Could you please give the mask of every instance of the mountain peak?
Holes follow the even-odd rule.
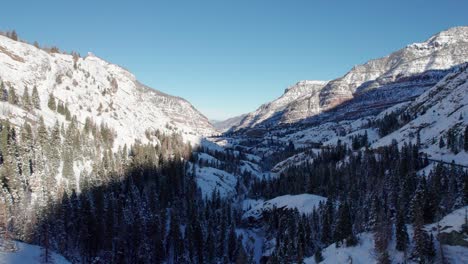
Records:
[[[420,43],[415,43],[408,45],[408,48],[425,49],[429,49],[440,48],[449,45],[451,45],[462,42],[468,42],[468,26],[459,26],[457,27],[453,27],[446,30],[440,32],[434,35],[425,41]]]
[[[329,81],[315,80],[303,80],[298,82],[294,85],[290,86],[289,87],[285,89],[284,94],[285,94],[302,90],[306,87],[313,86],[325,86],[328,82]]]
[[[131,72],[120,66],[111,63],[90,53],[85,58],[58,52],[58,49],[42,49],[21,41],[17,41],[0,35],[0,80],[15,90],[16,94],[23,94],[26,88],[37,87],[42,106],[31,114],[14,105],[8,105],[9,111],[0,113],[0,118],[6,118],[15,121],[29,114],[34,120],[43,117],[47,126],[55,125],[56,120],[67,122],[64,118],[53,109],[49,109],[47,102],[50,97],[66,106],[77,118],[77,122],[84,123],[89,117],[98,124],[102,122],[117,132],[115,146],[130,145],[136,140],[145,139],[147,131],[154,131],[159,130],[164,133],[180,133],[184,139],[193,143],[197,143],[201,137],[216,133],[215,129],[203,115],[184,99],[166,94],[141,84]]]

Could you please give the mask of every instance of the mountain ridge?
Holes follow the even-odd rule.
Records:
[[[6,86],[13,86],[17,94],[22,95],[26,86],[31,90],[35,85],[38,89],[41,103],[41,110],[36,109],[32,114],[38,117],[42,115],[49,127],[53,124],[55,120],[61,120],[60,115],[55,114],[47,108],[48,97],[51,95],[68,107],[73,114],[77,116],[82,124],[88,116],[98,122],[105,122],[123,135],[117,135],[117,144],[130,144],[137,139],[144,138],[146,130],[159,130],[169,133],[175,132],[180,133],[188,141],[195,143],[203,137],[217,133],[216,129],[210,124],[207,118],[185,99],[156,90],[139,82],[133,74],[122,67],[108,62],[90,53],[84,58],[72,55],[48,52],[26,43],[16,41],[0,35],[0,65],[1,79]],[[140,125],[131,127],[131,132],[126,131],[130,124],[136,123]]]
[[[317,92],[298,97],[290,102],[287,107],[269,114],[269,116],[276,116],[273,120],[262,123],[267,119],[262,119],[262,108],[270,103],[265,103],[255,111],[248,114],[249,118],[234,129],[238,130],[243,128],[264,127],[285,123],[290,124],[312,117],[337,106],[367,91],[381,87],[403,77],[410,76],[432,70],[445,70],[468,60],[468,26],[461,26],[448,29],[435,34],[423,42],[410,44],[403,48],[383,57],[370,60],[363,64],[357,65],[344,75],[329,82]],[[262,122],[251,122],[259,118]]]

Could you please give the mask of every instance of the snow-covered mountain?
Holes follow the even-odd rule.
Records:
[[[306,80],[298,82],[294,85],[287,88],[282,96],[275,100],[269,103],[264,104],[255,111],[248,114],[242,119],[240,123],[235,129],[239,129],[249,127],[253,127],[267,120],[271,123],[281,121],[281,115],[284,110],[294,102],[299,99],[312,94],[318,96],[319,92],[327,83],[327,81]]]
[[[242,115],[241,115],[233,117],[220,121],[212,121],[213,126],[221,132],[223,132],[228,131],[231,127],[238,126],[243,119],[244,119],[246,115],[244,114]]]
[[[251,127],[261,125],[266,126],[279,123],[293,123],[317,115],[334,108],[352,99],[369,94],[373,96],[370,101],[378,99],[380,105],[390,106],[402,99],[412,98],[420,94],[433,85],[443,76],[444,71],[454,66],[468,61],[468,26],[452,28],[434,35],[424,42],[412,44],[385,57],[368,61],[364,64],[355,66],[343,76],[327,83],[322,87],[318,86],[310,91],[306,89],[289,98],[286,104],[279,103],[280,107],[270,107],[271,104],[275,105],[277,101],[283,101],[282,97],[271,103],[263,105],[245,119],[238,128]],[[375,91],[383,90],[382,95]],[[369,108],[368,104],[365,108]]]
[[[406,114],[416,117],[397,130],[374,143],[372,147],[378,147],[388,145],[394,140],[400,143],[407,142],[416,143],[419,135],[422,150],[433,158],[450,162],[453,160],[460,164],[468,165],[468,153],[461,150],[461,141],[458,136],[454,136],[455,140],[449,139],[449,135],[452,131],[454,135],[461,135],[468,124],[468,64],[464,64],[456,69],[433,87],[420,96],[406,108]],[[452,146],[445,144],[451,141],[454,141]],[[444,143],[444,147],[440,146],[441,139]]]
[[[67,107],[72,115],[76,116],[79,122],[84,123],[87,118],[91,118],[98,124],[104,123],[116,132],[116,145],[130,144],[137,140],[146,141],[145,132],[157,130],[170,133],[175,132],[181,133],[185,140],[196,143],[203,136],[215,134],[216,130],[205,117],[184,99],[166,94],[150,88],[138,82],[134,75],[123,68],[105,61],[91,54],[83,58],[64,54],[47,52],[34,46],[5,37],[0,35],[0,77],[6,88],[13,87],[18,96],[22,96],[27,86],[30,94],[34,86],[38,91],[41,105],[39,110],[27,111],[6,102],[1,103],[0,116],[22,125],[25,118],[35,120],[42,116],[48,126],[52,126],[56,120],[63,122],[65,117],[48,108],[49,97],[53,97],[57,103],[61,103]]]

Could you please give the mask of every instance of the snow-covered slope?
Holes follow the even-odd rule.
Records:
[[[221,197],[233,196],[236,192],[235,188],[237,183],[237,177],[234,175],[225,171],[216,168],[210,167],[200,167],[195,165],[196,167],[196,181],[202,193],[203,197],[210,198],[214,191],[218,191]]]
[[[287,209],[298,209],[299,213],[306,214],[312,213],[313,210],[319,206],[320,202],[326,202],[326,198],[321,196],[310,194],[300,194],[298,195],[287,195],[281,196],[268,200],[264,202],[260,202],[250,201],[254,206],[245,212],[242,219],[259,219],[262,215],[263,212],[273,209],[273,207],[280,209],[282,208]]]
[[[462,226],[465,222],[466,211],[468,207],[466,206],[453,212],[446,216],[437,223],[432,224],[425,226],[425,230],[432,233],[437,240],[435,241],[437,245],[436,256],[434,263],[443,263],[440,254],[440,249],[443,248],[445,258],[448,263],[457,264],[468,263],[468,248],[461,246],[446,245],[443,241],[441,242],[440,237],[437,233],[437,225],[439,225],[442,234],[454,231],[461,232]],[[358,235],[359,241],[358,245],[351,247],[337,247],[335,243],[324,249],[322,253],[324,260],[319,263],[327,264],[342,263],[365,264],[378,263],[377,258],[378,254],[374,250],[374,237],[372,233],[365,232]],[[391,258],[391,263],[405,263],[403,252],[400,252],[395,249],[395,235],[389,243],[388,251]],[[305,263],[310,264],[316,263],[313,257],[304,260]],[[411,237],[413,232],[411,226],[408,226],[408,232]],[[418,263],[407,258],[406,263]],[[414,246],[410,244],[410,250]],[[439,243],[443,244],[439,247]]]
[[[0,264],[35,264],[44,263],[44,248],[37,246],[15,241],[11,241],[10,244],[13,243],[16,250],[12,252],[8,251],[0,251]],[[68,264],[71,263],[62,256],[54,252],[51,252],[49,262],[57,264]],[[0,241],[0,245],[5,242],[2,238]]]
[[[453,160],[460,164],[468,165],[468,152],[461,151],[456,155],[448,150],[448,146],[439,147],[440,138],[447,143],[447,135],[449,130],[456,131],[457,137],[461,136],[465,128],[468,124],[468,63],[461,66],[452,73],[448,75],[436,85],[416,99],[407,109],[408,114],[416,117],[403,127],[381,139],[372,145],[374,147],[389,145],[394,139],[401,143],[411,141],[416,144],[418,132],[420,136],[422,150],[433,158],[443,160],[450,162]]]
[[[76,56],[47,52],[25,43],[12,40],[0,35],[0,78],[7,87],[13,86],[17,95],[21,96],[27,85],[30,94],[35,85],[38,90],[41,102],[41,110],[34,110],[29,113],[7,103],[2,103],[0,110],[0,117],[23,123],[25,118],[36,120],[43,115],[47,125],[52,125],[57,120],[63,122],[64,117],[52,111],[47,106],[49,95],[55,97],[56,101],[66,104],[72,115],[76,115],[79,122],[83,123],[87,117],[93,118],[97,124],[105,123],[116,131],[116,145],[131,144],[137,139],[145,141],[145,131],[158,129],[167,132],[175,131],[181,133],[186,141],[197,142],[200,137],[217,133],[209,121],[188,102],[182,98],[171,96],[150,88],[138,82],[134,75],[119,66],[107,62],[91,54],[82,59]]]
[[[445,70],[468,61],[468,26],[452,28],[441,32],[421,43],[412,44],[385,57],[368,61],[364,64],[355,66],[343,76],[327,83],[322,87],[318,86],[313,89],[305,89],[284,101],[281,97],[271,103],[263,105],[256,111],[248,115],[241,123],[240,128],[257,126],[261,124],[267,127],[279,123],[292,123],[312,117],[334,108],[351,99],[370,93],[372,98],[364,98],[368,103],[363,107],[355,109],[346,109],[344,113],[364,111],[370,108],[374,109],[376,105],[383,106],[399,103],[403,100],[408,100],[419,95],[439,80],[443,75]],[[274,107],[277,101],[281,102],[286,101],[288,103],[279,103],[279,107]],[[370,92],[383,89],[382,93],[371,93]]]
[[[248,127],[253,127],[269,119],[275,119],[275,117],[281,118],[278,115],[287,107],[292,103],[297,100],[304,97],[312,94],[318,96],[319,92],[327,83],[326,81],[304,80],[306,81],[301,81],[290,87],[286,89],[283,95],[277,99],[269,103],[267,103],[261,106],[255,111],[248,114],[242,119],[240,123],[236,128],[237,129]],[[274,120],[269,120],[270,122],[274,122]]]

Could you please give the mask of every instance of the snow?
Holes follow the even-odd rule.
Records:
[[[237,193],[235,189],[237,182],[237,177],[234,175],[218,169],[209,167],[200,167],[196,165],[196,180],[197,184],[201,190],[203,197],[210,197],[214,191],[218,190],[222,197],[231,196]]]
[[[339,140],[340,140],[342,144],[346,144],[349,146],[353,145],[352,144],[352,137],[361,135],[359,136],[365,135],[366,131],[367,132],[368,140],[369,142],[373,142],[378,140],[380,138],[377,130],[375,129],[360,129],[341,137],[335,137],[332,139],[323,143],[325,145],[336,145],[338,141]]]
[[[299,212],[303,214],[308,214],[312,212],[321,202],[326,202],[326,198],[321,196],[310,194],[301,194],[297,195],[286,195],[277,197],[255,205],[251,209],[244,213],[243,218],[246,219],[250,218],[259,219],[264,211],[267,211],[273,209],[273,207],[279,208],[292,209],[298,209]]]
[[[279,123],[294,123],[322,113],[356,96],[364,88],[368,90],[377,89],[402,78],[434,70],[445,70],[468,61],[468,26],[456,27],[438,33],[424,42],[410,45],[381,58],[371,60],[361,65],[356,66],[343,76],[328,82],[323,82],[322,86],[311,87],[310,83],[297,83],[296,87],[309,87],[308,89],[290,88],[278,99],[260,106],[256,111],[249,113],[238,128],[253,127],[270,119],[268,124],[263,125],[272,127]]]
[[[441,225],[440,226],[441,233],[449,233],[453,231],[461,232],[462,228],[462,226],[465,222],[465,216],[467,216],[468,212],[468,206],[464,207],[454,211],[440,220],[439,222],[426,226],[427,231],[428,230],[435,230],[437,229],[437,225]]]
[[[242,235],[242,242],[244,246],[248,252],[252,252],[254,257],[254,261],[257,263],[260,263],[260,258],[262,257],[263,249],[263,245],[265,241],[264,235],[262,230],[260,229],[237,229],[236,232],[237,236]]]
[[[468,263],[468,250],[466,247],[458,246],[444,246],[444,253],[448,262],[448,263],[457,264],[461,264]]]
[[[377,255],[374,249],[374,238],[372,233],[365,232],[357,235],[359,239],[358,245],[351,247],[336,247],[336,244],[332,244],[323,250],[322,254],[324,258],[323,264],[346,263],[360,264],[377,263]],[[461,231],[461,227],[465,220],[465,210],[468,210],[468,205],[449,214],[439,221],[441,228],[441,232]],[[455,264],[468,263],[468,248],[460,246],[453,246],[443,245],[445,256],[449,262]],[[403,254],[395,249],[395,235],[394,233],[387,249],[392,263],[402,263],[404,259]],[[437,223],[424,226],[426,230],[433,233],[434,237],[437,238]],[[305,264],[315,264],[314,257],[311,257],[304,260]],[[408,225],[408,234],[411,238],[413,234],[412,227]],[[436,256],[436,264],[439,259],[440,261],[440,256]],[[438,241],[436,241],[435,247],[438,248]],[[410,260],[406,263],[415,263]],[[410,244],[410,252],[412,246]]]
[[[253,163],[249,161],[242,160],[240,168],[242,172],[247,172],[256,177],[259,179],[261,179],[266,176],[262,171],[262,170],[258,164]]]
[[[145,131],[159,130],[165,133],[179,132],[186,141],[197,144],[203,136],[213,135],[217,133],[207,119],[185,100],[149,88],[138,82],[135,76],[123,68],[105,61],[95,56],[88,56],[77,60],[75,69],[73,56],[64,54],[49,53],[25,43],[15,41],[0,35],[0,79],[8,86],[13,86],[18,96],[22,95],[26,85],[31,93],[34,86],[37,86],[41,103],[41,110],[34,110],[29,113],[15,106],[0,105],[0,117],[7,118],[17,125],[23,124],[25,118],[37,121],[41,115],[48,127],[53,126],[56,121],[65,122],[64,116],[50,110],[47,106],[49,94],[53,94],[57,101],[67,104],[72,115],[76,115],[80,123],[84,124],[86,118],[90,117],[98,124],[105,123],[116,131],[115,147],[133,144],[137,139],[145,143],[151,140],[146,138]]]
[[[374,256],[374,240],[372,234],[368,233],[363,233],[358,236],[360,242],[357,246],[353,247],[341,247],[337,248],[335,243],[333,244],[322,251],[322,255],[325,260],[319,263],[328,264],[344,263],[363,264],[368,264],[377,263],[377,262]],[[316,263],[313,257],[304,260],[304,263],[309,264],[314,264]]]
[[[246,199],[245,198],[242,202],[242,209],[244,212],[249,210],[255,207],[262,206],[262,205],[264,202],[264,200]]]
[[[24,264],[29,263],[27,264],[41,263],[41,255],[44,249],[38,246],[15,241],[18,250],[14,252],[6,252],[0,251],[0,264]],[[60,264],[69,264],[72,262],[67,261],[64,257],[54,252],[52,252],[51,256],[53,261],[51,263]]]
[[[257,110],[246,115],[241,121],[239,125],[233,128],[238,129],[248,127],[253,127],[273,117],[278,113],[282,111],[292,103],[297,100],[306,96],[312,93],[318,94],[321,89],[329,82],[327,81],[305,80],[299,82],[294,85],[287,88],[282,96],[271,102],[261,105]]]
[[[313,162],[313,158],[312,158],[304,152],[303,152],[296,154],[278,163],[271,169],[272,172],[278,175],[280,174],[288,168],[292,166],[296,166],[309,162]],[[312,149],[313,153],[317,154],[321,150],[317,149]]]
[[[221,161],[220,161],[214,157],[206,153],[202,152],[197,152],[198,158],[198,160],[202,160],[206,161],[211,162],[221,163]]]
[[[452,153],[446,148],[438,148],[439,140],[442,135],[446,141],[445,137],[449,128],[456,126],[463,130],[468,124],[468,81],[468,68],[449,74],[436,85],[424,93],[407,107],[410,111],[418,116],[407,124],[399,129],[375,142],[372,146],[374,148],[391,144],[392,140],[396,140],[400,146],[405,142],[409,142],[416,143],[418,130],[419,131],[422,147],[421,151],[427,154],[430,158],[447,162],[455,161],[455,164],[468,165],[468,154],[462,150],[459,154]]]
[[[203,138],[200,143],[200,146],[205,148],[209,150],[216,151],[224,152],[225,150],[224,148],[216,143],[217,138]]]

